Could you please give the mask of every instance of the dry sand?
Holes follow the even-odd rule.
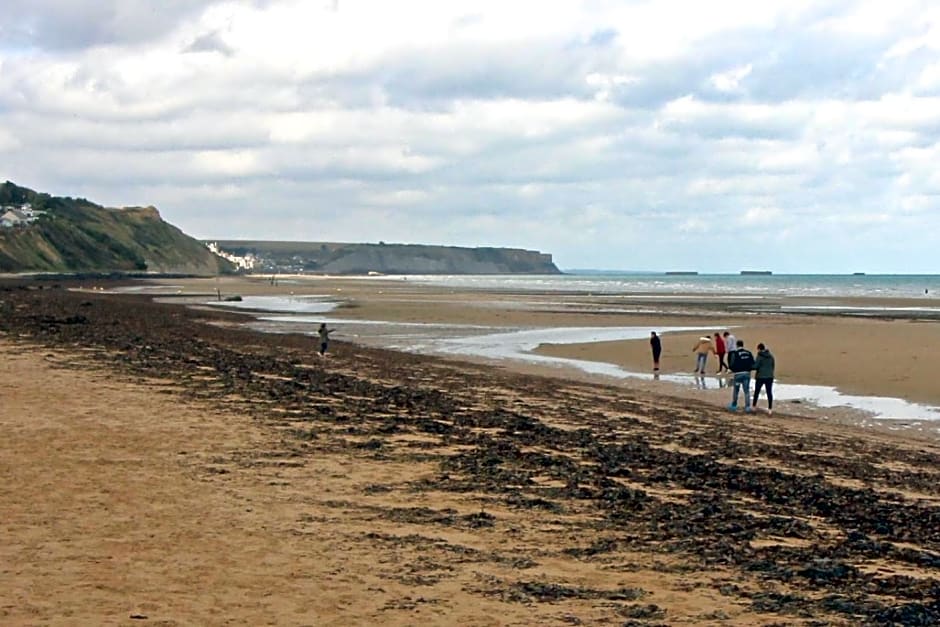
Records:
[[[516,532],[487,532],[395,522],[380,514],[387,509],[433,508],[470,516],[480,511],[480,501],[471,495],[442,498],[441,494],[362,492],[367,486],[414,481],[437,474],[436,464],[404,464],[343,452],[306,454],[302,443],[285,441],[286,434],[241,414],[215,410],[207,403],[184,402],[176,382],[155,380],[131,382],[95,367],[79,354],[46,350],[0,340],[0,375],[5,382],[0,413],[0,516],[4,539],[0,546],[0,624],[7,625],[459,625],[570,624],[569,614],[599,625],[613,616],[603,603],[575,600],[537,605],[506,602],[497,595],[480,594],[492,579],[513,574],[513,563],[565,530],[546,521],[524,520],[520,514],[497,512]],[[527,576],[611,588],[641,584],[650,594],[668,601],[674,614],[701,614],[722,605],[716,591],[666,589],[649,573],[609,573],[577,560],[552,558],[541,563]]]
[[[764,624],[771,619],[742,611],[711,587],[698,587],[695,573],[666,574],[675,557],[628,551],[617,559],[632,565],[626,572],[543,549],[559,541],[591,544],[592,537],[572,534],[567,523],[505,508],[486,508],[501,521],[499,530],[427,525],[389,519],[385,512],[446,512],[465,517],[480,513],[483,501],[474,496],[378,489],[390,480],[400,486],[439,474],[437,463],[401,463],[348,451],[307,451],[302,442],[285,440],[286,433],[242,414],[216,410],[209,403],[185,401],[177,382],[162,380],[129,380],[97,367],[79,353],[56,351],[0,340],[0,375],[5,382],[0,415],[0,512],[4,540],[0,547],[0,622],[4,625],[485,625],[616,624],[624,622],[623,608],[646,608],[653,602],[681,625],[710,616],[727,616],[727,625]],[[598,590],[643,589],[643,603],[561,598],[553,603],[522,603],[488,591],[498,581],[517,578],[521,566],[526,581],[546,581]]]

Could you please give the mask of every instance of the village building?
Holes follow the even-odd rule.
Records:
[[[30,204],[25,203],[19,206],[11,205],[7,205],[0,207],[0,228],[12,228],[22,226],[26,226],[35,221],[46,212],[33,209]]]

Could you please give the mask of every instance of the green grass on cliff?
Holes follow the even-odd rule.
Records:
[[[150,272],[212,275],[233,269],[228,262],[214,255],[202,244],[163,220],[154,207],[109,209],[80,198],[57,197],[39,193],[7,182],[0,185],[0,205],[30,203],[34,209],[46,211],[36,222],[24,227],[0,228],[0,272]]]

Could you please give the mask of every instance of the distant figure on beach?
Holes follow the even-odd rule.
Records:
[[[723,370],[727,368],[727,365],[725,359],[726,349],[726,345],[722,337],[719,332],[714,332],[714,338],[715,350],[719,363],[717,374],[721,374]]]
[[[756,411],[761,388],[765,388],[768,401],[768,406],[767,413],[772,415],[773,403],[773,385],[775,370],[775,359],[771,352],[767,349],[762,342],[757,345],[758,352],[754,363],[755,375],[755,389],[753,399],[753,407]]]
[[[739,394],[742,387],[746,413],[752,413],[750,394],[750,386],[751,372],[754,368],[755,361],[752,353],[744,348],[744,344],[743,340],[736,340],[736,350],[728,353],[731,371],[734,373],[733,382],[733,392],[732,401],[728,408],[731,411],[737,411],[737,406]]]
[[[714,353],[714,349],[711,340],[708,336],[702,336],[692,350],[692,352],[696,354],[696,366],[695,373],[704,375],[709,353]]]
[[[336,330],[334,329],[328,329],[325,322],[321,324],[317,331],[320,343],[319,355],[324,356],[327,352],[329,340],[329,335]]]
[[[737,341],[734,335],[727,331],[723,332],[723,339],[725,344],[727,357],[726,366],[727,370],[732,371],[732,358],[737,346]]]
[[[660,338],[655,331],[651,332],[650,343],[652,355],[654,373],[659,371],[660,358],[662,350],[662,347]]]

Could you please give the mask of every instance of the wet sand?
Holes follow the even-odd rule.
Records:
[[[787,383],[832,386],[847,394],[892,397],[940,407],[940,385],[936,384],[940,366],[940,321],[773,313],[753,314],[740,311],[751,304],[770,310],[790,305],[908,307],[937,306],[937,299],[781,298],[700,298],[695,295],[635,295],[617,296],[456,290],[401,280],[379,280],[336,278],[311,278],[283,279],[274,287],[260,277],[176,282],[183,293],[199,291],[210,295],[217,286],[223,294],[259,295],[312,294],[335,297],[347,305],[339,312],[343,318],[387,321],[490,325],[495,327],[642,326],[661,331],[663,327],[702,327],[710,334],[730,328],[755,353],[758,341],[768,346],[777,359],[777,380]],[[541,354],[614,364],[635,372],[650,372],[652,368],[648,340],[545,346],[536,351]],[[702,332],[665,334],[661,370],[662,374],[691,374],[695,361],[691,349]],[[670,393],[688,394],[688,386],[666,386]],[[717,370],[717,361],[711,356],[708,370]]]
[[[780,382],[832,386],[847,394],[893,397],[940,406],[940,322],[823,317],[783,316],[779,320],[735,320],[731,330],[755,355],[757,342],[764,343],[774,355],[777,366],[776,377]],[[538,352],[548,355],[613,363],[635,372],[648,372],[653,368],[648,340],[545,346]],[[691,373],[696,365],[692,349],[701,332],[664,334],[661,368],[664,373]],[[717,357],[710,355],[707,372],[714,373],[718,367]],[[723,326],[712,326],[711,332],[728,330]]]
[[[151,303],[149,298],[14,287],[0,290],[0,365],[5,383],[0,418],[0,518],[4,527],[0,613],[3,624],[232,624],[709,625],[930,624],[938,621],[940,484],[940,449],[932,439],[788,416],[744,418],[671,396],[361,347],[340,341],[329,359],[315,358],[313,338],[256,334],[240,328],[241,316]]]

